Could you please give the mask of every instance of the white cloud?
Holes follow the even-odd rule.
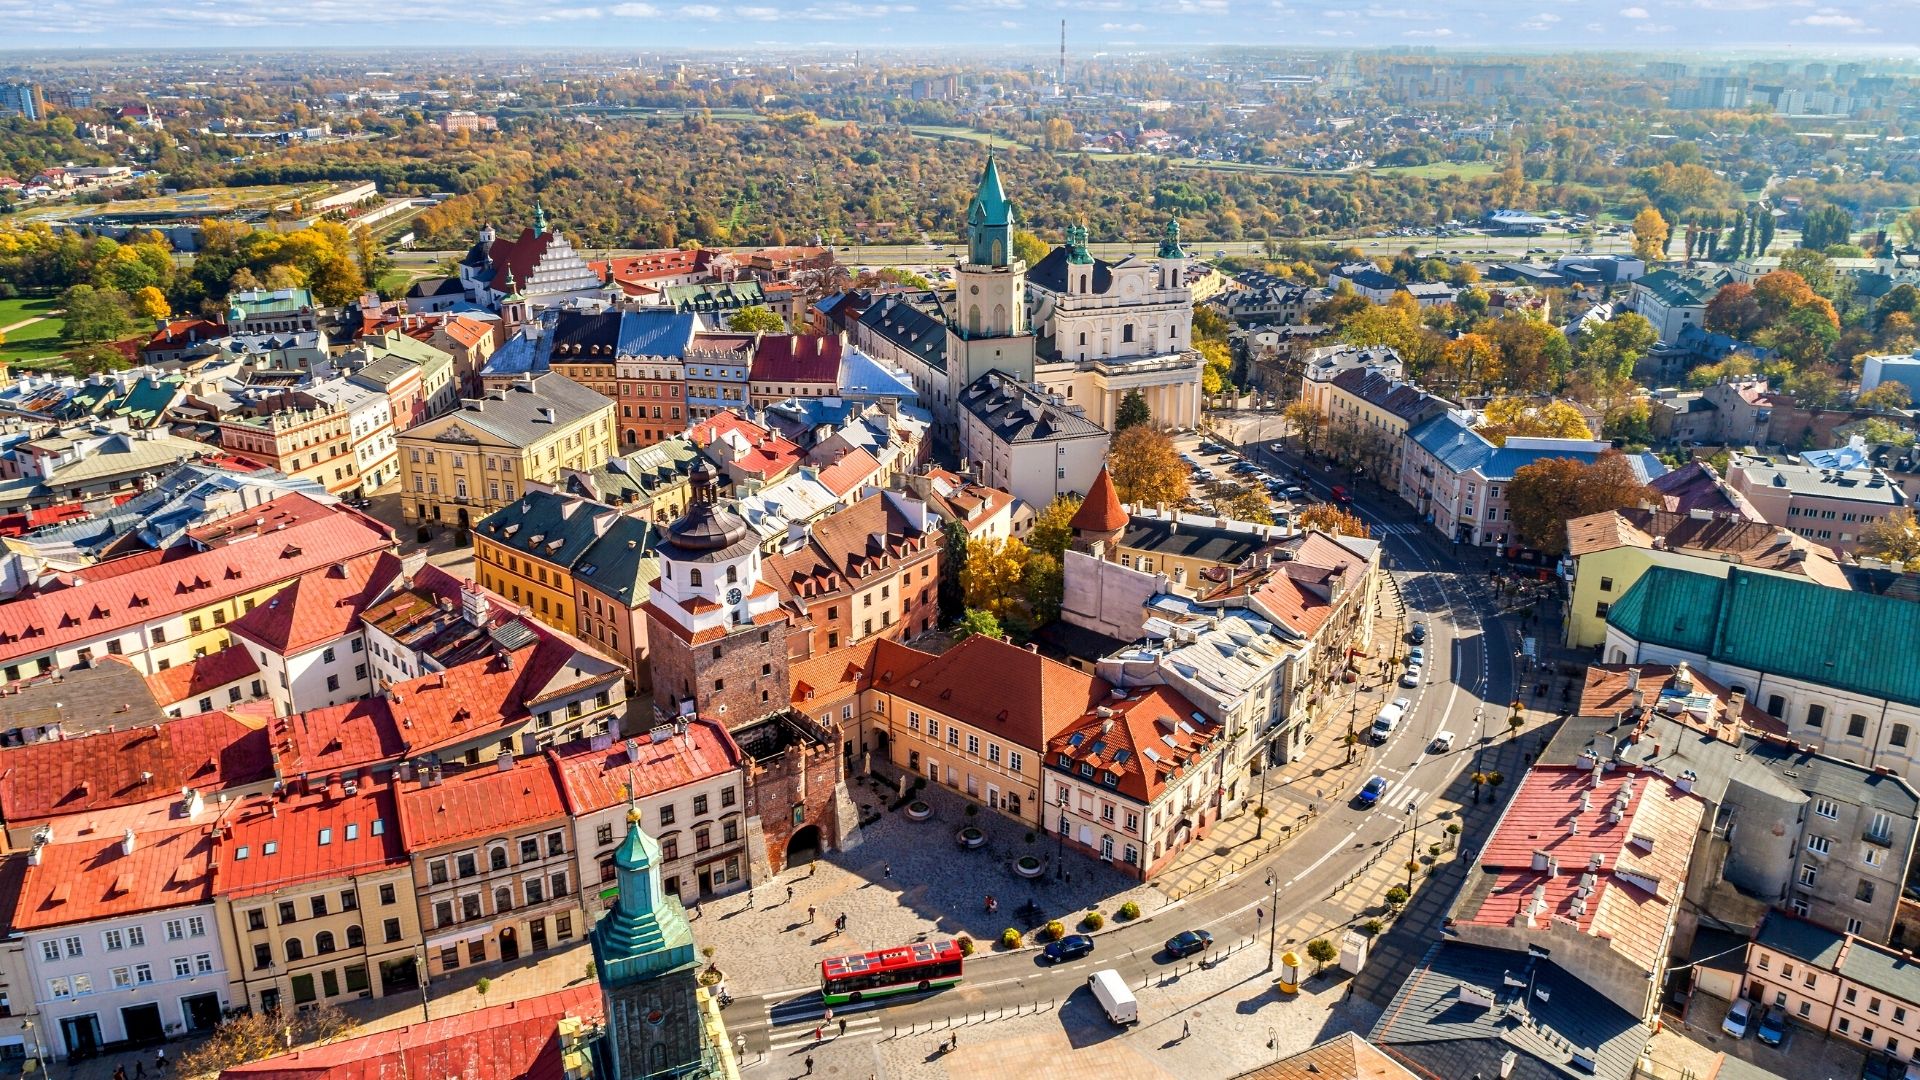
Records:
[[[1537,32],[1549,30],[1561,20],[1561,16],[1550,13],[1540,13],[1519,24],[1520,29]]]
[[[1454,36],[1454,30],[1443,27],[1434,29],[1418,30],[1408,30],[1403,33],[1403,37],[1414,38],[1437,39],[1448,38]]]
[[[1105,32],[1140,32],[1146,29],[1145,25],[1137,22],[1127,23],[1108,22],[1101,24],[1100,29]]]
[[[717,6],[705,4],[682,6],[677,13],[684,18],[707,20],[719,19],[722,10]]]
[[[609,10],[615,17],[630,18],[651,18],[660,15],[660,9],[651,4],[645,3],[624,3],[615,6]]]
[[[1864,20],[1843,13],[1836,8],[1820,8],[1815,14],[1794,20],[1794,24],[1803,26],[1852,30],[1859,30],[1865,27]]]
[[[601,9],[596,7],[586,7],[584,8],[569,8],[553,9],[542,13],[535,17],[539,21],[584,21],[602,18],[603,13]]]
[[[1632,20],[1646,20],[1652,18],[1649,12],[1645,7],[1634,6],[1621,9],[1618,13],[1621,18]]]

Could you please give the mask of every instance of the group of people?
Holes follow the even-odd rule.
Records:
[[[120,1065],[116,1067],[112,1075],[112,1080],[144,1080],[147,1076],[146,1065],[144,1061],[135,1061],[134,1072],[130,1078],[125,1066]],[[165,1074],[168,1070],[168,1063],[164,1047],[157,1050],[154,1065],[155,1074]]]

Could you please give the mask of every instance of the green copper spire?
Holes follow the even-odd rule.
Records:
[[[1070,264],[1085,265],[1091,264],[1093,260],[1088,249],[1088,229],[1083,222],[1078,224],[1068,226],[1065,231],[1065,245],[1068,251],[1067,259]]]
[[[544,236],[548,230],[547,218],[543,206],[540,201],[536,199],[534,226],[534,236]]]
[[[969,262],[976,265],[1007,266],[1011,264],[1011,236],[1012,206],[1005,194],[995,160],[990,154],[974,197],[969,206],[967,217]]]
[[[1162,259],[1183,259],[1187,257],[1180,244],[1180,228],[1177,218],[1173,218],[1168,221],[1158,251],[1158,257]]]
[[[506,285],[506,296],[502,303],[513,303],[521,301],[523,298],[519,290],[512,270],[510,266],[507,270]]]

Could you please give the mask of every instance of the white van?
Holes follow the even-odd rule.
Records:
[[[1396,701],[1380,709],[1370,732],[1373,743],[1382,743],[1391,735],[1404,715],[1404,707]]]
[[[1139,1019],[1137,1000],[1126,982],[1115,969],[1102,969],[1094,972],[1088,977],[1088,985],[1110,1021],[1119,1027],[1138,1023]]]

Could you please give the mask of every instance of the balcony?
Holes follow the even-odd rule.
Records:
[[[1892,839],[1889,833],[1882,831],[1876,831],[1870,826],[1862,831],[1862,841],[1881,847],[1892,848]]]

